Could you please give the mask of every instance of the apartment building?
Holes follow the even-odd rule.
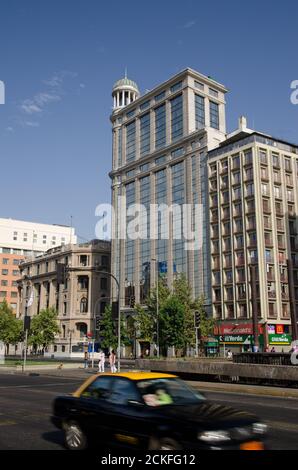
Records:
[[[256,266],[256,300],[259,323],[259,331],[264,337],[263,341],[270,346],[277,346],[279,350],[288,349],[291,342],[291,318],[289,282],[289,275],[293,276],[295,295],[296,323],[298,316],[298,146],[252,130],[247,128],[246,118],[241,117],[238,129],[208,155],[209,201],[212,301],[213,314],[220,326],[220,333],[230,335],[231,341],[236,346],[240,346],[252,331],[252,320],[253,297],[251,273],[251,265]],[[288,270],[288,260],[292,260],[292,270]]]
[[[181,205],[186,204],[202,204],[206,210],[207,180],[207,152],[225,139],[226,135],[225,110],[225,100],[226,88],[218,82],[191,69],[187,68],[144,94],[140,94],[137,84],[126,77],[115,83],[113,90],[114,107],[111,119],[113,131],[113,167],[110,175],[112,182],[112,201],[118,221],[123,210],[119,206],[119,196],[126,196],[126,208],[133,204],[141,204],[147,209],[153,204]],[[209,252],[207,212],[204,212],[201,227],[194,225],[194,232],[202,229],[203,247],[197,250],[190,251],[184,250],[184,240],[176,238],[173,227],[173,219],[167,224],[162,224],[159,218],[156,239],[149,238],[133,240],[128,238],[119,240],[119,224],[117,224],[112,243],[112,272],[120,280],[121,290],[121,309],[129,312],[132,301],[143,304],[150,288],[156,285],[157,273],[165,278],[170,287],[177,273],[185,273],[195,295],[204,294],[210,303],[210,289]],[[167,240],[163,236],[169,224],[169,236]],[[150,223],[147,218],[143,223],[150,231]],[[113,290],[116,296],[116,285]]]
[[[96,320],[101,318],[106,306],[110,301],[110,276],[105,273],[110,273],[110,242],[98,240],[93,240],[87,243],[63,245],[49,249],[46,253],[27,259],[20,264],[21,278],[18,282],[18,317],[23,318],[25,314],[33,317],[39,314],[42,309],[53,307],[57,310],[60,329],[60,333],[57,337],[55,343],[50,349],[49,353],[64,356],[77,352],[89,333],[94,332],[96,327]],[[66,275],[64,284],[57,284],[57,264],[66,264]]]
[[[18,296],[17,281],[20,274],[19,269],[19,263],[29,256],[41,254],[50,248],[68,243],[76,243],[76,237],[74,228],[58,225],[43,224],[4,218],[0,218],[0,302],[6,299],[8,303],[16,313]]]

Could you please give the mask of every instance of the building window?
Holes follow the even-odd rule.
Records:
[[[182,87],[182,81],[179,82],[172,86],[170,90],[171,92],[172,93],[173,93],[181,89]]]
[[[87,313],[88,311],[88,301],[86,297],[83,297],[80,302],[80,313]]]
[[[150,100],[147,100],[147,101],[141,104],[140,106],[140,110],[142,111],[146,109],[150,106]]]
[[[8,265],[9,261],[9,259],[5,258],[2,259],[2,264],[4,265]]]
[[[103,290],[107,290],[108,286],[108,282],[107,278],[101,278],[100,285],[101,289]]]
[[[164,156],[166,155],[162,156],[158,158],[155,160],[155,164],[158,165],[163,164],[166,160],[166,156]]]
[[[1,298],[5,298],[7,295],[7,291],[0,291],[0,296]]]
[[[126,162],[129,162],[135,160],[136,152],[136,124],[134,120],[133,122],[132,122],[126,126]]]
[[[196,80],[195,79],[194,84],[195,88],[199,89],[203,91],[204,91],[204,84]]]
[[[81,255],[80,258],[80,266],[86,267],[88,263],[87,255]]]
[[[166,91],[164,91],[160,93],[154,97],[155,101],[156,102],[160,101],[165,98],[166,93],[164,92]]]
[[[8,281],[6,280],[1,280],[1,286],[4,287],[8,286]]]
[[[196,125],[196,129],[200,129],[205,126],[205,100],[202,96],[195,94],[195,115]]]
[[[2,275],[8,275],[8,269],[2,269]]]
[[[209,88],[209,94],[214,97],[218,97],[218,92],[215,90],[211,88]]]
[[[166,108],[164,103],[163,105],[162,105],[155,109],[155,148],[157,149],[165,146],[166,144]]]
[[[175,98],[171,100],[171,129],[172,141],[176,140],[181,137],[183,136],[183,97],[184,96],[180,95]]]
[[[142,166],[141,164],[139,168],[140,172],[144,172],[149,170],[150,169],[150,165],[151,164],[147,163],[143,165]]]
[[[141,117],[140,120],[140,156],[142,157],[150,152],[150,113],[147,113]]]
[[[179,147],[181,148],[175,149],[175,150],[171,152],[171,157],[174,158],[172,159],[177,158],[184,155],[184,147]]]
[[[218,104],[211,101],[210,102],[210,127],[217,129],[219,129],[219,108]]]

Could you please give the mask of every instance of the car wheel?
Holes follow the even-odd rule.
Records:
[[[182,448],[180,444],[175,440],[171,438],[167,437],[163,437],[161,438],[152,438],[150,441],[149,446],[149,450],[181,450]]]
[[[70,450],[84,450],[87,446],[87,439],[84,433],[78,423],[74,421],[71,421],[64,424],[65,442],[66,447]]]

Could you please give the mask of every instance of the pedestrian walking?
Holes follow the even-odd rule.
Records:
[[[99,362],[98,364],[99,372],[105,372],[105,355],[104,351],[100,350],[99,355]]]
[[[111,370],[112,373],[116,373],[117,372],[116,363],[116,354],[114,350],[112,350],[109,357],[109,361]]]
[[[86,350],[84,353],[84,369],[88,368],[88,353]]]

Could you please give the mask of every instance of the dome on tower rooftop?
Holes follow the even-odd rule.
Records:
[[[125,77],[125,78],[119,80],[114,84],[113,89],[114,90],[118,88],[131,87],[135,89],[135,90],[139,92],[138,86],[137,86],[136,82]]]

